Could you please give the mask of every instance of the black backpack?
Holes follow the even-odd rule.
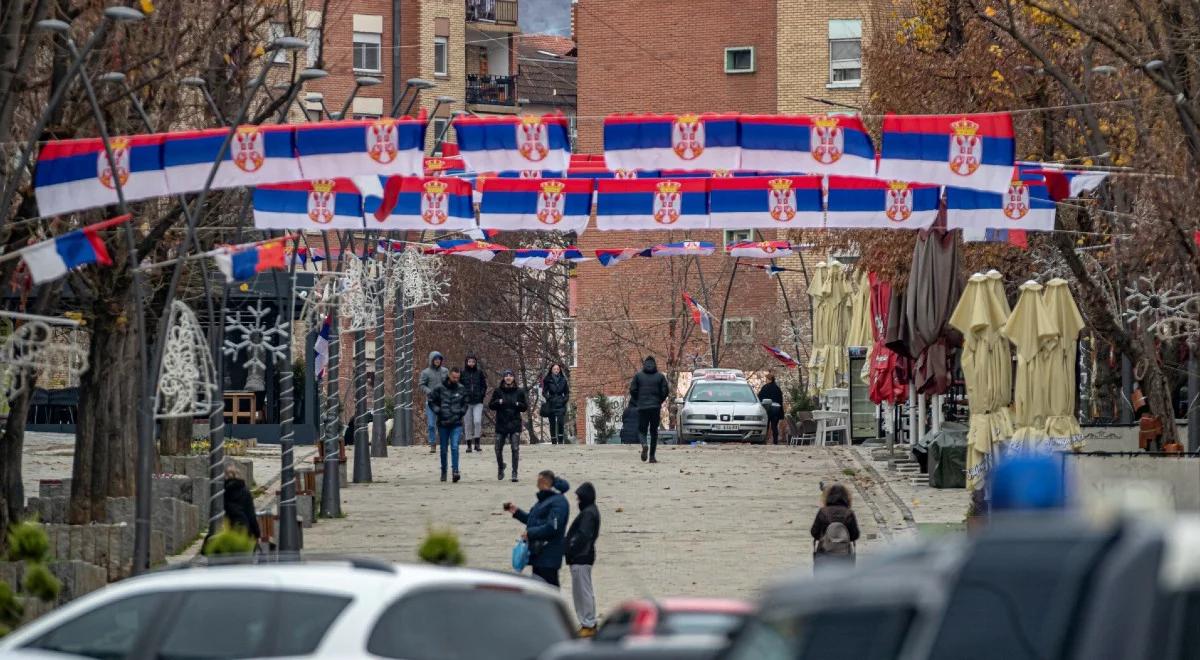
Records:
[[[854,546],[847,527],[843,522],[836,521],[830,523],[817,543],[816,554],[832,556],[850,557],[854,555]]]

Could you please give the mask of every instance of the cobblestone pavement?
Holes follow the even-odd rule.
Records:
[[[391,448],[389,458],[373,459],[374,484],[347,486],[343,491],[345,519],[323,521],[304,531],[306,551],[368,555],[401,562],[415,562],[417,546],[430,526],[451,528],[459,534],[470,566],[509,571],[510,549],[523,528],[500,509],[507,500],[527,509],[535,500],[536,472],[550,468],[576,486],[586,480],[596,485],[603,523],[594,580],[601,613],[628,598],[641,596],[704,595],[750,598],[773,577],[791,571],[811,571],[811,540],[808,531],[818,504],[819,482],[851,482],[863,538],[859,545],[859,555],[869,556],[890,543],[916,535],[915,522],[958,522],[965,507],[964,491],[934,491],[931,497],[948,501],[935,511],[921,503],[925,494],[895,493],[884,484],[885,465],[871,466],[869,456],[848,448],[715,446],[659,448],[659,465],[641,464],[636,447],[535,445],[521,447],[521,482],[497,481],[493,448],[485,445],[483,455],[462,453],[462,483],[439,483],[437,459],[425,447]],[[922,516],[915,518],[909,510],[915,501]],[[563,586],[569,588],[567,570],[562,571]],[[572,519],[576,513],[574,497],[570,497]]]

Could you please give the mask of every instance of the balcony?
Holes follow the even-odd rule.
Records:
[[[466,6],[467,22],[493,24],[503,26],[516,26],[518,22],[518,0],[466,0]]]
[[[466,102],[471,105],[498,106],[504,107],[503,111],[513,111],[516,107],[516,76],[510,76],[467,74]]]

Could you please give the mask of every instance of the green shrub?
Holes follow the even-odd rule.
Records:
[[[247,554],[252,554],[257,542],[250,534],[239,528],[232,527],[226,522],[224,528],[208,540],[203,549],[203,555],[208,556]]]
[[[15,561],[43,562],[49,560],[49,539],[42,525],[33,519],[10,526],[8,536],[8,560]]]
[[[4,582],[0,582],[0,638],[6,634],[21,621],[24,613],[24,609],[10,585]]]
[[[423,562],[443,566],[460,566],[466,563],[466,558],[462,550],[457,536],[452,530],[430,530],[418,550],[418,556]]]
[[[44,563],[27,563],[22,585],[24,592],[44,602],[49,602],[57,598],[61,590],[61,583]]]

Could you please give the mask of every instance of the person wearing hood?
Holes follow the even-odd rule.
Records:
[[[467,445],[466,452],[472,453],[472,441],[474,451],[481,452],[481,441],[484,403],[488,385],[485,371],[480,368],[477,357],[468,354],[462,372],[461,381],[466,390],[468,408],[464,420],[464,427],[463,438]]]
[[[422,370],[419,376],[419,385],[426,398],[426,405],[427,435],[431,454],[437,452],[438,436],[437,425],[434,413],[429,401],[430,396],[434,389],[438,388],[447,378],[448,372],[444,364],[444,357],[439,351],[433,351],[429,353],[428,366]]]
[[[522,414],[528,410],[528,399],[525,391],[517,385],[512,370],[504,370],[501,382],[492,392],[489,408],[494,411],[496,435],[494,447],[498,470],[498,480],[503,480],[505,475],[505,464],[503,460],[504,445],[510,442],[512,466],[511,481],[518,482],[518,469],[520,438],[522,423]]]
[[[580,623],[579,637],[594,637],[597,624],[595,598],[592,580],[592,568],[595,562],[595,544],[600,532],[600,514],[595,504],[596,494],[594,486],[589,482],[583,482],[576,491],[578,503],[578,514],[567,531],[565,557],[572,580],[572,593],[576,614]]]
[[[440,460],[441,468],[441,481],[447,481],[447,453],[451,453],[453,478],[453,482],[457,483],[461,477],[459,469],[459,443],[462,437],[463,419],[467,410],[466,389],[461,383],[461,371],[455,366],[449,372],[443,384],[433,390],[428,398],[437,424],[437,429],[441,450]]]
[[[225,470],[224,489],[224,514],[230,527],[241,530],[249,534],[257,541],[261,536],[261,531],[258,523],[256,510],[253,497],[236,464],[229,462]]]
[[[668,385],[665,376],[657,370],[656,359],[652,356],[647,356],[644,361],[642,370],[634,375],[629,388],[630,402],[638,409],[638,431],[641,442],[641,460],[656,463],[656,451],[659,427],[661,422],[661,408],[668,396]],[[649,437],[649,447],[646,446]]]
[[[567,405],[570,393],[569,384],[562,365],[555,363],[542,381],[542,388],[545,401],[541,415],[548,418],[550,426],[551,444],[565,444],[565,421]]]
[[[766,377],[767,382],[763,385],[758,394],[759,402],[771,401],[770,405],[763,403],[766,409],[768,422],[768,430],[774,444],[779,444],[779,424],[784,416],[783,399],[783,392],[777,383],[773,372],[767,372]]]
[[[544,470],[538,474],[537,503],[527,512],[518,508],[511,502],[505,502],[502,509],[527,526],[521,537],[528,542],[530,555],[529,563],[535,577],[555,587],[559,586],[559,570],[563,562],[565,547],[564,539],[569,515],[569,504],[564,495],[570,487],[567,481],[557,477],[551,470]]]

